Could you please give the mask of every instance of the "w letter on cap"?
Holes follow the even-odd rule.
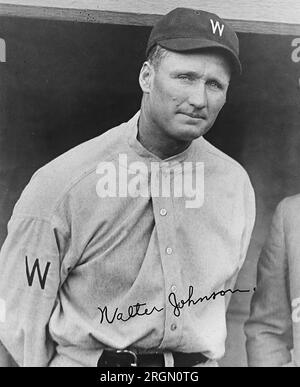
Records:
[[[4,300],[0,298],[0,323],[4,323],[6,320],[6,304]]]
[[[224,28],[224,24],[222,24],[221,27],[219,21],[215,21],[211,19],[210,20],[212,28],[213,34],[215,34],[218,28],[219,36],[222,37],[223,32]]]

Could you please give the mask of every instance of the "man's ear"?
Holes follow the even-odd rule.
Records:
[[[140,87],[144,93],[149,93],[152,87],[152,85],[154,74],[154,69],[152,65],[147,61],[143,63],[140,73],[139,78]]]

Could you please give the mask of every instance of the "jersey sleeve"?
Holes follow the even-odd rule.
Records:
[[[0,253],[0,340],[19,366],[47,366],[55,351],[55,343],[50,338],[48,325],[51,314],[57,302],[57,295],[60,284],[60,236],[57,230],[49,221],[29,216],[21,216],[15,213],[8,224],[8,234]]]
[[[236,271],[234,275],[227,281],[226,285],[226,289],[234,289],[235,285],[237,281],[239,272],[243,265],[246,258],[254,226],[256,214],[256,209],[255,194],[249,178],[247,175],[244,183],[243,200],[243,220],[243,229],[240,246],[239,259],[239,263]],[[231,297],[231,292],[226,295],[226,307],[228,307]]]

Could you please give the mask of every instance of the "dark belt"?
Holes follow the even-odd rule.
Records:
[[[164,357],[163,353],[137,353],[131,350],[108,350],[104,349],[97,363],[97,367],[164,367],[165,365]],[[174,367],[191,367],[197,364],[206,362],[209,359],[201,353],[194,353],[172,352],[173,357],[174,361]]]

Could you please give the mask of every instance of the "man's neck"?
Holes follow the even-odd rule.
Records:
[[[137,140],[150,152],[161,159],[166,159],[175,155],[181,153],[188,148],[191,142],[179,142],[178,140],[167,137],[162,135],[162,133],[159,129],[154,127],[153,123],[149,122],[146,117],[142,108],[140,116],[138,123],[138,127]]]

